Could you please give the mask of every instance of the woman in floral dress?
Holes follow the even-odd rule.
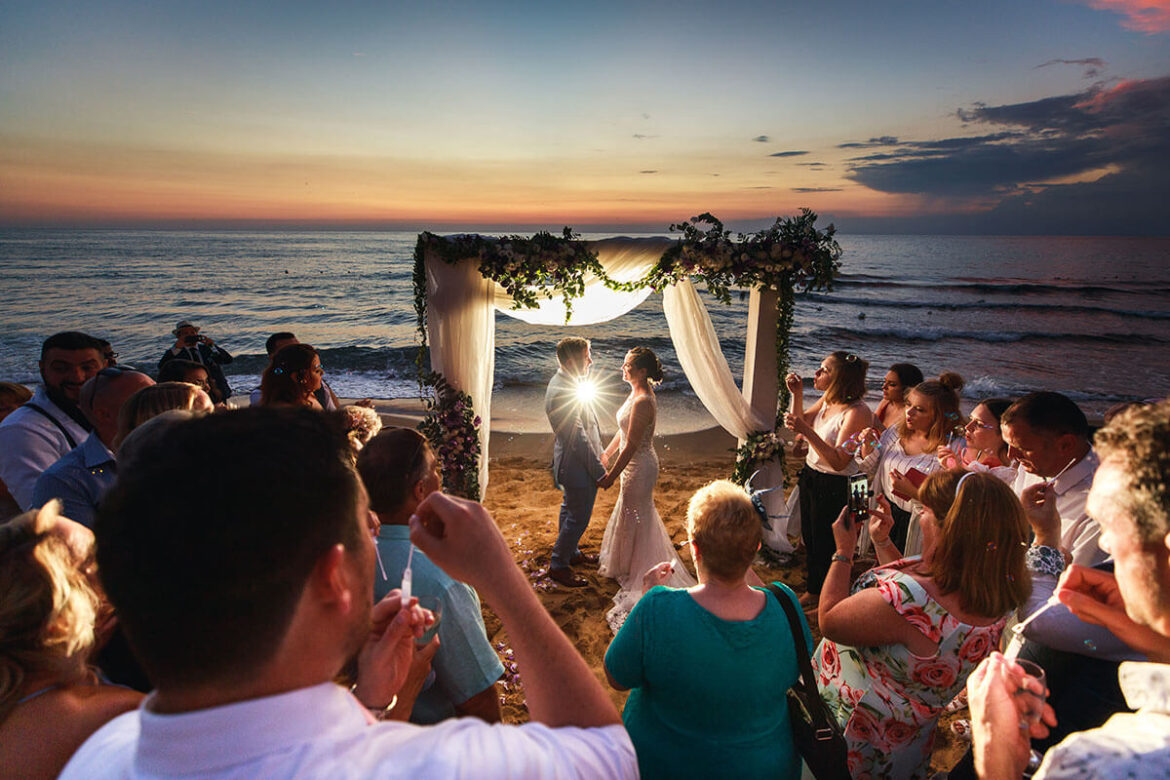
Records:
[[[818,615],[824,638],[813,660],[822,696],[844,730],[849,749],[849,767],[853,778],[926,778],[937,719],[944,706],[959,693],[973,668],[997,646],[1008,614],[1026,601],[1031,584],[1024,562],[1027,522],[1021,505],[1008,486],[990,474],[939,471],[922,484],[924,555],[897,560],[871,570],[859,578],[849,596],[850,565],[859,529],[844,512],[834,525],[838,549],[823,590]],[[894,522],[883,499],[870,519],[870,531],[881,561],[892,557],[889,532]]]

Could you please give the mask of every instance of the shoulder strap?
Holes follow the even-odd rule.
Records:
[[[23,406],[31,409],[39,413],[51,421],[60,431],[65,437],[71,449],[77,447],[77,443],[62,423],[54,416],[40,406],[30,402],[26,402]]]
[[[805,685],[812,691],[817,690],[817,682],[811,666],[811,662],[801,625],[792,601],[780,587],[773,583],[769,583],[765,586],[780,603],[784,610],[787,617],[794,640],[799,668]]]

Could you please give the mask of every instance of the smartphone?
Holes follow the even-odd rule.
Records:
[[[863,474],[850,475],[848,482],[848,495],[849,519],[851,523],[866,520],[869,516],[868,506],[870,495],[869,481],[867,475]]]

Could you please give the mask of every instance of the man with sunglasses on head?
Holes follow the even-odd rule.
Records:
[[[100,342],[87,334],[68,330],[51,336],[43,342],[39,367],[42,383],[30,401],[11,414],[0,423],[0,476],[23,511],[32,508],[34,487],[39,475],[62,456],[83,442],[93,427],[77,406],[82,385],[107,364]]]
[[[115,481],[116,465],[113,444],[117,433],[119,412],[127,399],[139,390],[155,383],[146,374],[130,369],[115,367],[105,367],[83,385],[80,394],[80,409],[93,426],[93,431],[80,446],[67,453],[42,473],[35,483],[32,504],[39,507],[55,498],[62,501],[62,514],[92,529],[99,501]]]

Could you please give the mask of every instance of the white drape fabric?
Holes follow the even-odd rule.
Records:
[[[690,280],[684,280],[664,290],[663,306],[672,341],[681,366],[695,393],[719,425],[738,439],[745,439],[748,434],[758,430],[771,429],[773,421],[754,411],[737,386],[722,351],[707,310]]]
[[[481,275],[475,262],[462,262],[451,265],[439,259],[427,257],[426,266],[428,300],[427,323],[431,368],[441,373],[452,386],[465,392],[471,397],[474,409],[481,419],[479,482],[482,493],[487,487],[491,410],[491,393],[494,376],[495,343],[494,300],[496,284]]]
[[[426,260],[428,303],[427,325],[432,369],[443,374],[451,385],[469,394],[481,420],[480,439],[482,457],[479,472],[481,491],[486,491],[488,480],[488,449],[491,425],[491,394],[494,377],[495,340],[494,313],[496,309],[534,325],[565,325],[565,309],[561,299],[542,300],[536,309],[511,310],[512,299],[502,287],[482,276],[474,259],[451,265],[428,253]],[[689,280],[664,290],[664,310],[674,346],[684,372],[694,390],[718,424],[740,440],[752,431],[771,428],[772,421],[753,411],[737,387],[721,348],[705,306]],[[591,244],[608,276],[617,281],[632,281],[642,277],[654,266],[671,243],[668,239],[611,238]],[[649,296],[649,289],[626,293],[612,291],[591,275],[586,279],[584,296],[574,300],[570,326],[592,325],[613,319],[635,308]]]

